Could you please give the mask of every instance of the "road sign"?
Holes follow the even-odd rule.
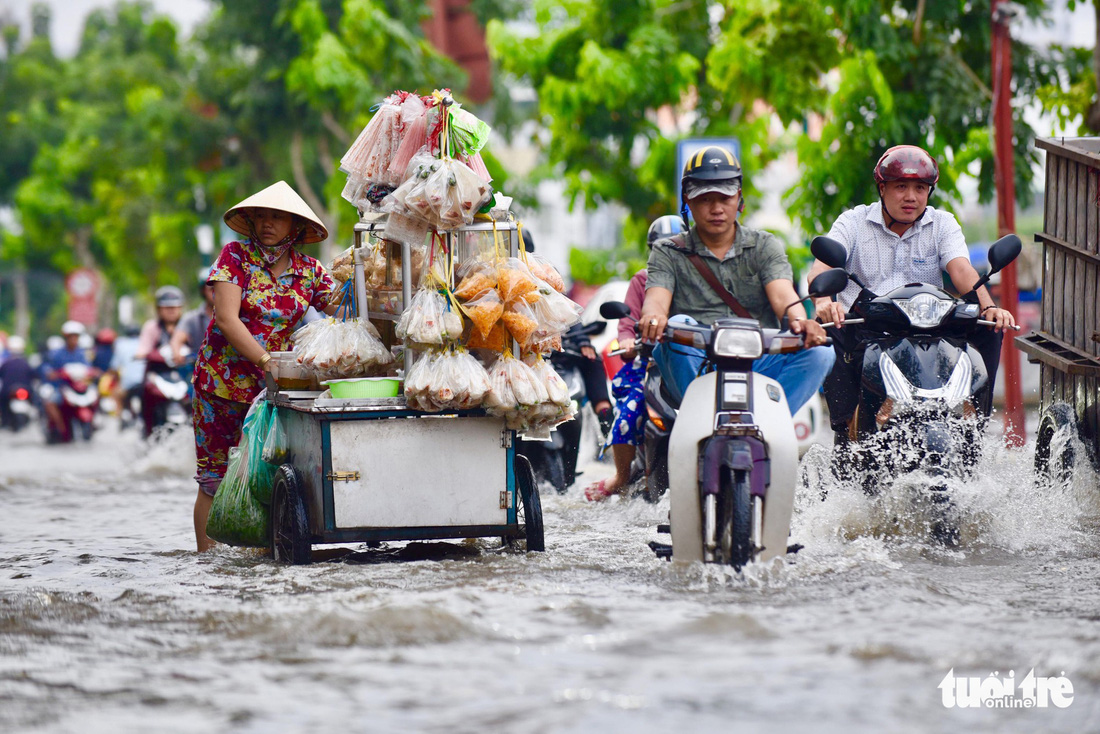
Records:
[[[70,273],[66,279],[66,289],[69,296],[68,311],[68,318],[82,323],[91,326],[96,324],[98,315],[98,298],[100,282],[97,272],[89,268],[79,268]]]

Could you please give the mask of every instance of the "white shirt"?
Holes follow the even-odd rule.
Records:
[[[839,216],[827,235],[844,245],[847,250],[846,270],[857,277],[869,289],[880,296],[897,287],[916,282],[940,285],[947,263],[958,257],[969,258],[967,246],[960,226],[951,213],[928,207],[922,217],[900,236],[886,227],[883,217],[881,203],[859,205]],[[861,290],[852,282],[837,298],[848,310]]]

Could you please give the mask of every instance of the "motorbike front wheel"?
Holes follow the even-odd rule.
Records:
[[[749,476],[747,471],[723,469],[719,496],[717,500],[717,525],[716,562],[733,566],[735,570],[740,570],[753,560],[755,550],[753,540],[753,510]]]

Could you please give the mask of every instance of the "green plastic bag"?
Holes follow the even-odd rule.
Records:
[[[241,444],[248,447],[248,458],[245,481],[254,498],[265,505],[270,504],[276,467],[263,460],[264,446],[277,410],[274,405],[262,399],[246,418],[243,426]]]
[[[230,449],[227,472],[214,497],[207,522],[207,536],[216,541],[236,546],[265,547],[268,543],[269,509],[255,499],[246,480],[249,462],[247,441],[242,439],[240,446]]]

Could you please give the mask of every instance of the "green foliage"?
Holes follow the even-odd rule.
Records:
[[[976,175],[982,203],[993,198],[993,157],[990,134],[991,36],[989,0],[950,0],[932,3],[913,0],[747,0],[722,2],[614,0],[561,3],[537,0],[532,5],[537,32],[522,32],[499,22],[489,22],[489,46],[500,69],[534,87],[539,99],[538,119],[548,132],[541,140],[547,163],[541,175],[565,178],[571,200],[589,206],[612,200],[628,206],[630,229],[679,207],[675,199],[675,140],[680,137],[735,136],[741,141],[749,207],[755,194],[753,176],[789,148],[796,151],[803,175],[786,197],[791,219],[805,232],[823,231],[846,208],[878,198],[870,171],[888,146],[909,142],[927,147],[942,165],[935,205],[950,207],[958,201],[958,176]],[[1040,97],[1072,117],[1094,93],[1083,73],[1086,55],[1056,50],[1040,52],[1017,40],[1012,43],[1017,194],[1023,206],[1031,202],[1035,133],[1021,116],[1027,100]],[[662,133],[655,124],[657,111],[665,106],[678,116],[675,130]],[[1039,19],[1049,10],[1040,0],[1017,3],[1027,17]],[[1066,93],[1059,75],[1068,61],[1079,86]],[[822,133],[811,130],[822,119]],[[634,246],[624,238],[625,253]]]

